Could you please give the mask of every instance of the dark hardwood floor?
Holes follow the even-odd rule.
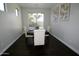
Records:
[[[66,46],[62,43],[59,41],[54,37],[50,35],[50,36],[45,38],[45,40],[46,44],[43,46],[33,46],[33,38],[26,38],[24,35],[24,33],[15,43],[2,54],[2,56],[78,56],[78,55]]]

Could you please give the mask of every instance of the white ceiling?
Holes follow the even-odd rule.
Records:
[[[51,8],[55,6],[57,4],[55,3],[19,3],[20,6],[26,8]]]

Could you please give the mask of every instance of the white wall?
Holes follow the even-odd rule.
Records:
[[[51,9],[51,19],[50,23],[51,29],[50,33],[55,36],[55,37],[61,41],[73,50],[77,53],[79,54],[79,4],[71,4],[70,13],[70,17],[69,21],[65,22],[56,22],[58,23],[53,22],[53,13]]]
[[[35,12],[39,12],[44,13],[44,26],[46,30],[49,23],[50,15],[50,9],[46,9],[42,8],[44,9],[36,8],[38,9],[34,8],[23,8],[22,6],[21,10],[23,23],[23,26],[26,26],[28,29],[29,20],[27,19],[28,17],[27,18],[27,13],[31,12],[31,13]]]
[[[0,55],[3,51],[4,53],[4,49],[5,51],[7,47],[14,41],[22,34],[22,28],[21,17],[20,10],[19,6],[15,4],[6,4],[7,6],[7,11],[5,12],[1,12],[0,10]],[[16,8],[18,8],[19,10],[19,16],[16,16],[15,9]]]

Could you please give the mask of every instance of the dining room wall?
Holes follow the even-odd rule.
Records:
[[[22,34],[22,26],[21,17],[20,8],[17,4],[13,3],[8,3],[5,5],[6,9],[5,11],[0,11],[0,55],[14,43]],[[18,11],[19,15],[17,16],[16,17],[16,13],[15,9],[18,8],[19,12]],[[7,54],[8,54],[8,53],[7,52]]]
[[[54,16],[53,12],[53,9],[51,9],[51,16],[50,23],[51,27],[50,25],[51,30],[50,28],[50,33],[63,43],[68,46],[68,47],[74,51],[79,54],[79,3],[71,3],[70,6],[71,4],[70,9],[70,13],[69,20],[68,21],[64,21],[60,22],[58,18],[58,22],[54,22],[53,20],[54,20],[53,14]]]

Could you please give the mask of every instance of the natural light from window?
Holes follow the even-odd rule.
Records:
[[[0,2],[0,10],[3,11],[4,11],[4,4]]]
[[[28,25],[33,26],[43,27],[44,19],[44,14],[42,13],[28,13],[28,18],[30,22],[31,23]]]

